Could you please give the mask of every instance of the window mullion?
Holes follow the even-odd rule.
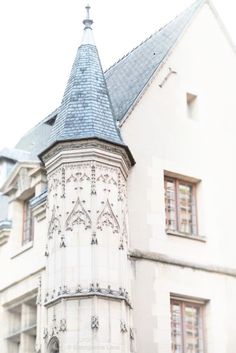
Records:
[[[183,303],[181,303],[181,310],[182,326],[182,352],[185,353],[186,353],[186,349],[185,345],[186,343],[186,339],[185,334],[186,336],[185,320],[185,304]]]
[[[180,227],[179,222],[180,218],[179,211],[179,182],[176,178],[176,180],[174,180],[175,190],[175,207],[176,223],[176,231],[179,231]]]

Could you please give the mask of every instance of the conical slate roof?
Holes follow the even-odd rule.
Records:
[[[87,17],[84,21],[85,26],[84,31],[84,37],[81,45],[78,49],[61,105],[58,112],[56,121],[53,127],[50,139],[50,145],[60,141],[85,139],[90,138],[97,138],[114,143],[124,145],[117,127],[111,104],[109,95],[100,61],[98,52],[93,40],[91,24],[94,22],[89,18],[89,7],[87,7],[88,13]]]

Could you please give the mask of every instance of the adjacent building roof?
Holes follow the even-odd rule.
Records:
[[[31,155],[30,152],[27,151],[23,149],[9,148],[4,148],[4,149],[0,151],[0,159],[5,159],[9,160],[13,162],[22,161],[26,161],[30,160]]]
[[[34,157],[54,142],[68,139],[96,137],[117,143],[123,144],[119,131],[114,120],[120,121],[133,106],[154,74],[165,60],[185,30],[206,0],[197,0],[187,9],[178,16],[171,22],[148,38],[105,72],[105,81],[100,62],[99,57],[91,35],[91,23],[85,29],[86,35],[82,44],[78,50],[61,106],[52,114],[25,135],[15,147],[30,151]],[[52,130],[54,120],[56,121]],[[51,129],[52,133],[49,141]]]

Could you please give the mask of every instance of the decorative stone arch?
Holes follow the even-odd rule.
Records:
[[[61,352],[59,350],[59,341],[57,337],[52,337],[50,341],[49,342],[48,347],[48,351],[46,352],[51,353],[57,353]]]

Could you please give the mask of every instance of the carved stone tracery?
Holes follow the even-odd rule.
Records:
[[[110,203],[108,199],[107,199],[106,203],[103,209],[98,217],[97,222],[97,229],[101,230],[102,231],[104,227],[108,227],[112,228],[113,232],[114,233],[118,233],[120,229],[119,223],[113,211]]]
[[[48,231],[48,238],[51,239],[53,238],[53,236],[55,233],[60,234],[61,232],[61,226],[59,218],[56,215],[56,207],[54,204],[51,217],[49,224]]]
[[[81,202],[79,197],[78,197],[76,202],[66,221],[65,225],[65,229],[68,230],[73,230],[74,225],[80,225],[80,224],[84,225],[85,229],[87,229],[91,228],[92,222],[90,217],[88,213],[85,209]]]
[[[98,329],[99,327],[99,320],[98,316],[92,316],[91,319],[91,327],[94,331],[94,329]]]

